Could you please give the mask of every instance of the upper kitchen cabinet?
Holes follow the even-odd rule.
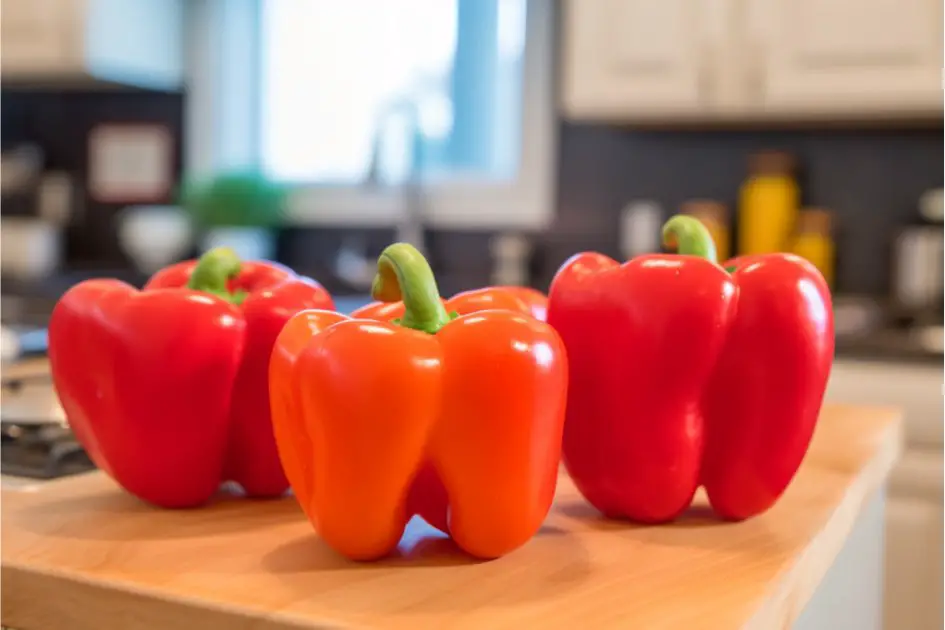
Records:
[[[943,0],[752,0],[753,22],[759,35],[754,56],[764,62],[760,69],[758,102],[769,112],[788,114],[828,113],[853,116],[920,113],[940,113],[942,106]]]
[[[703,15],[706,3],[702,0],[565,0],[562,20],[563,52],[561,59],[563,108],[568,115],[578,118],[660,118],[670,116],[690,116],[705,110],[711,104],[707,47],[707,30]]]
[[[841,119],[942,116],[942,2],[936,0],[565,0],[562,51],[562,109],[567,118],[616,122],[660,122],[687,121]]]
[[[183,0],[4,0],[0,25],[0,66],[3,82],[42,87],[84,86],[94,82],[173,91],[181,87],[183,79]]]

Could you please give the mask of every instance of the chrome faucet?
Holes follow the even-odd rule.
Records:
[[[408,166],[395,184],[403,202],[403,211],[395,226],[395,241],[408,243],[417,248],[421,253],[425,253],[424,232],[424,215],[427,203],[423,179],[425,151],[421,136],[420,115],[416,99],[411,94],[392,101],[377,117],[370,165],[364,185],[368,187],[382,187],[390,185],[384,178],[384,152],[392,131],[391,126],[400,116],[406,120],[405,141],[407,154]]]
[[[419,109],[415,98],[409,95],[391,101],[376,117],[369,168],[362,185],[371,189],[395,188],[394,192],[400,194],[402,201],[402,214],[396,219],[394,241],[409,243],[425,255],[424,228],[424,216],[426,197],[422,179],[424,151],[420,135]],[[367,245],[363,238],[353,236],[344,239],[335,261],[335,274],[348,284],[360,290],[369,289],[376,271],[376,261],[367,257]],[[406,119],[405,139],[408,167],[393,184],[385,176],[384,153],[392,131],[392,125],[400,116]]]

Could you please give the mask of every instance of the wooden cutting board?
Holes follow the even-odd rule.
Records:
[[[884,482],[902,446],[899,413],[890,409],[827,406],[803,468],[779,505],[761,517],[745,523],[723,524],[708,517],[703,503],[672,526],[646,527],[603,521],[583,502],[566,476],[561,478],[555,506],[543,529],[530,543],[505,558],[487,563],[472,562],[418,521],[412,524],[396,558],[374,564],[354,564],[339,558],[319,541],[292,498],[267,503],[225,498],[206,509],[176,512],[153,509],[125,495],[99,472],[52,483],[37,492],[3,491],[2,564],[2,623],[21,630],[64,628],[75,630],[123,629],[282,630],[293,628],[481,628],[491,630],[535,628],[786,628],[803,608],[843,544],[864,503]]]

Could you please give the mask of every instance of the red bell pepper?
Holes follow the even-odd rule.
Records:
[[[299,313],[288,322],[276,342],[270,368],[272,415],[279,452],[297,499],[321,537],[340,554],[359,561],[384,557],[397,546],[408,520],[416,514],[449,535],[469,554],[487,559],[500,556],[527,542],[538,530],[552,504],[557,478],[566,395],[567,365],[560,339],[550,326],[522,313],[495,309],[457,317],[444,308],[427,261],[410,245],[396,243],[382,252],[372,293],[380,300],[403,300],[406,307],[398,322],[352,319],[332,312],[313,310]]]
[[[761,513],[775,503],[794,476],[810,443],[832,363],[834,338],[830,293],[816,267],[793,255],[775,254],[730,261],[726,270],[715,263],[715,249],[708,231],[695,218],[676,216],[664,225],[664,240],[671,246],[678,243],[678,255],[645,255],[622,264],[600,254],[584,253],[570,258],[557,273],[550,290],[548,319],[564,340],[570,363],[569,396],[563,446],[564,464],[584,497],[606,516],[650,523],[669,521],[687,509],[698,486],[704,486],[713,509],[724,519],[742,519]]]
[[[49,352],[53,381],[70,425],[94,462],[130,493],[152,504],[169,508],[192,507],[208,501],[224,481],[237,481],[250,497],[280,496],[289,487],[277,455],[269,414],[268,367],[273,342],[287,319],[304,308],[334,308],[331,298],[319,284],[276,264],[263,262],[241,263],[230,249],[211,250],[199,260],[177,264],[155,274],[142,291],[120,281],[103,279],[82,282],[68,290],[56,304],[49,326]]]

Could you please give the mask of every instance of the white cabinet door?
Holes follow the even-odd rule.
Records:
[[[79,84],[75,80],[95,79],[161,89],[176,89],[182,83],[183,45],[181,40],[184,24],[183,1],[175,0],[4,0],[0,30],[2,45],[0,65],[5,76],[18,81],[39,81],[51,85]]]
[[[887,499],[884,617],[886,630],[940,630],[943,626],[943,603],[942,542],[943,526],[941,501],[916,498],[898,498],[892,495]]]
[[[567,116],[573,118],[639,119],[672,117],[700,112],[711,98],[713,63],[707,25],[708,1],[698,0],[566,0],[563,17],[562,96],[563,108]]]
[[[0,24],[0,41],[2,41],[2,53],[0,57],[3,73],[17,74],[33,72],[46,72],[60,68],[64,62],[70,43],[68,18],[71,14],[68,3],[61,0],[5,0],[3,4],[2,17]]]
[[[750,31],[753,41],[745,53],[752,61],[746,79],[754,88],[756,103],[767,113],[803,114],[810,113],[852,116],[897,112],[936,113],[942,109],[942,0],[753,0]]]
[[[883,543],[885,524],[886,499],[883,492],[879,492],[865,504],[856,522],[848,534],[844,545],[812,595],[811,599],[790,630],[881,630],[883,626],[882,597],[883,581]],[[787,625],[778,625],[779,630],[787,630]]]

